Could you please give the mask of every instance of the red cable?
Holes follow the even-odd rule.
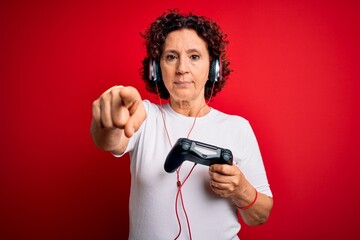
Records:
[[[185,207],[181,189],[191,174],[197,164],[195,163],[188,174],[184,180],[182,184],[180,183],[182,182],[178,181],[178,191],[177,191],[175,204],[176,216],[177,217],[180,229],[178,234],[174,240],[178,239],[181,233],[181,225],[177,208],[178,204],[178,197],[180,193],[180,197],[182,206],[187,222],[188,229],[190,240],[192,240],[192,236],[191,231],[189,219]]]
[[[172,147],[172,145],[168,130],[167,129],[166,123],[165,120],[165,114],[163,109],[162,104],[161,98],[158,90],[158,86],[156,82],[156,89],[158,94],[160,106],[160,108],[159,108],[161,112],[162,116],[163,123],[165,130],[165,131],[167,135],[168,141],[170,145],[171,149]]]
[[[181,189],[191,174],[194,169],[196,165],[196,163],[195,163],[186,177],[183,182],[184,183],[181,183],[180,178],[180,172],[181,166],[176,170],[177,174],[177,180],[178,190],[176,195],[175,206],[176,217],[178,222],[179,230],[178,234],[175,238],[174,240],[178,239],[180,235],[182,230],[181,223],[178,211],[178,205],[179,193],[182,207],[186,218],[188,229],[190,240],[192,240],[192,236],[191,231],[189,219],[185,207]],[[156,89],[158,94],[160,105],[160,109],[162,116],[162,118],[167,137],[171,148],[172,148],[172,145],[169,133],[166,125],[165,118],[165,114],[162,105],[161,97],[160,96],[157,83],[156,84]],[[210,97],[206,103],[200,108],[195,117],[192,125],[187,136],[188,139],[195,125],[196,121],[196,120],[201,110],[207,105],[208,105],[212,97],[213,92],[215,84],[215,81],[212,87]]]

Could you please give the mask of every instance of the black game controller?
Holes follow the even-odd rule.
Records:
[[[186,138],[180,138],[173,147],[170,151],[165,161],[164,168],[166,172],[171,173],[173,172],[186,160],[201,164],[208,166],[215,164],[225,164],[232,165],[233,161],[233,156],[231,150],[225,149],[211,145],[196,141],[191,140]]]

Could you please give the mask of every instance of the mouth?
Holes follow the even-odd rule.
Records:
[[[173,82],[175,86],[182,87],[186,87],[190,85],[191,84],[193,83],[190,81],[175,81]]]

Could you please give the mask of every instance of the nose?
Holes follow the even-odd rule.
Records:
[[[182,75],[188,73],[188,62],[186,57],[180,57],[178,61],[177,68],[177,69],[176,73],[180,75]]]

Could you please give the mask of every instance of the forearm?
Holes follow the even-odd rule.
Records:
[[[250,226],[254,226],[262,224],[266,222],[269,217],[273,204],[273,199],[264,194],[257,192],[249,183],[239,194],[232,197],[233,201],[238,208],[241,216],[245,223]]]

